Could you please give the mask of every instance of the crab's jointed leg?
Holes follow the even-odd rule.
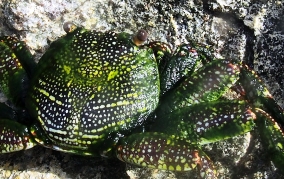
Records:
[[[201,143],[200,138],[206,138],[197,133],[199,129],[196,125],[200,119],[195,116],[190,116],[195,112],[200,113],[196,115],[208,119],[209,126],[216,127],[210,122],[220,118],[225,119],[218,122],[220,126],[227,122],[223,114],[227,110],[228,116],[232,113],[244,113],[238,110],[239,103],[237,103],[236,111],[231,112],[229,109],[219,110],[217,107],[221,102],[214,102],[225,90],[235,82],[238,74],[238,69],[228,61],[222,60],[219,60],[206,66],[195,73],[189,78],[181,82],[179,86],[173,89],[169,92],[165,93],[164,98],[159,107],[156,114],[155,124],[149,131],[154,131],[146,134],[135,134],[122,140],[117,149],[117,155],[121,160],[143,166],[162,169],[184,171],[191,170],[198,166],[202,178],[215,178],[215,171],[210,160],[197,146]],[[216,132],[214,139],[206,139],[210,140],[229,138]],[[198,108],[192,108],[192,105],[196,106]],[[212,106],[208,103],[212,101]],[[214,117],[212,111],[216,113]],[[221,129],[226,130],[225,126]],[[227,134],[231,137],[231,133]],[[203,131],[198,132],[203,134]],[[206,115],[199,115],[201,113]],[[214,127],[212,130],[214,134]]]
[[[27,124],[30,121],[25,121],[25,119],[21,119],[24,115],[20,114],[23,110],[20,109],[24,106],[25,91],[27,90],[27,84],[28,79],[32,74],[32,70],[35,65],[30,53],[23,43],[12,37],[1,37],[0,40],[0,89],[13,104],[16,104],[13,106],[8,106],[4,103],[0,103],[0,153],[6,153],[20,150],[24,150],[33,147],[35,144],[30,134],[27,126],[16,121],[20,120]]]
[[[132,135],[126,139],[122,140],[116,151],[118,158],[123,161],[137,165],[146,167],[151,168],[156,168],[165,170],[180,171],[188,171],[194,169],[196,166],[199,170],[202,178],[214,178],[216,174],[212,163],[207,155],[196,145],[187,143],[185,140],[178,139],[174,136],[169,136],[165,134],[159,133],[150,133],[136,134]]]
[[[0,153],[7,153],[21,150],[25,150],[31,148],[35,145],[34,141],[31,138],[27,127],[18,123],[17,122],[6,119],[0,119]]]
[[[136,134],[127,138],[123,139],[117,149],[117,154],[120,159],[137,165],[170,170],[192,170],[196,165],[200,169],[202,178],[212,178],[216,176],[211,161],[197,146],[230,138],[250,131],[256,128],[265,131],[261,134],[262,138],[268,146],[267,148],[275,155],[271,157],[272,161],[280,168],[284,166],[283,161],[284,154],[283,149],[284,142],[283,131],[277,123],[277,120],[283,121],[283,112],[275,103],[273,99],[268,95],[268,90],[258,80],[252,73],[244,74],[243,70],[238,64],[236,65],[227,60],[216,60],[211,63],[196,71],[192,73],[190,77],[185,78],[180,81],[179,86],[175,86],[167,92],[164,95],[156,113],[155,123],[147,134]],[[221,95],[234,85],[238,81],[241,70],[241,82],[249,84],[248,86],[244,87],[246,92],[251,92],[244,100],[220,100]],[[189,155],[185,156],[174,155],[168,151],[174,151],[178,148],[183,150]],[[264,110],[270,110],[273,114],[267,114],[260,109],[264,104]],[[184,159],[186,163],[182,163],[180,159]]]
[[[263,146],[269,153],[271,159],[277,168],[281,170],[284,166],[284,114],[283,109],[280,108],[271,95],[268,90],[263,84],[258,76],[253,71],[249,70],[247,66],[244,66],[241,71],[239,83],[243,89],[241,90],[244,97],[250,104],[254,109],[256,116],[255,124],[256,123]]]
[[[0,52],[1,50],[0,57],[0,88],[7,98],[17,106],[23,106],[24,104],[25,92],[23,92],[27,90],[27,80],[31,77],[33,69],[35,64],[29,51],[25,46],[23,42],[19,41],[15,38],[11,37],[5,37],[0,37]]]

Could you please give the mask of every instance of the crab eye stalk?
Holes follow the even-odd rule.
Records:
[[[74,23],[70,22],[66,22],[63,24],[63,28],[66,33],[70,33],[74,31],[77,27]]]
[[[136,35],[133,36],[133,43],[138,46],[142,45],[147,39],[148,37],[148,33],[144,30],[143,29],[139,30],[136,34]]]

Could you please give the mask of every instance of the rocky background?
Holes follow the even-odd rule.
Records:
[[[244,62],[254,69],[267,85],[271,93],[282,108],[284,107],[284,49],[283,45],[284,39],[284,2],[272,0],[193,0],[189,1],[181,0],[108,0],[1,0],[0,5],[0,36],[7,35],[13,35],[26,42],[37,62],[51,42],[65,34],[61,25],[68,20],[90,29],[94,29],[102,31],[113,30],[118,32],[123,31],[133,33],[142,28],[149,32],[149,41],[157,40],[169,43],[174,50],[178,45],[192,41],[207,45],[214,49],[214,53],[217,57],[238,59]],[[0,155],[0,178],[15,179],[32,178],[36,179],[43,178],[122,178],[165,178],[197,178],[197,171],[182,173],[145,169],[127,165],[117,160],[77,156],[54,151],[41,147],[35,147],[34,149],[10,154]],[[284,178],[268,159],[269,154],[263,150],[258,138],[258,130],[251,133],[215,144],[207,145],[203,147],[213,161],[219,173],[219,178]]]

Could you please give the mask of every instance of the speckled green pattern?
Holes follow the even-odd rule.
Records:
[[[187,107],[182,108],[172,113],[159,116],[156,120],[157,125],[153,126],[151,130],[158,132],[162,132],[171,135],[179,136],[179,138],[185,139],[192,143],[203,144],[214,142],[227,139],[232,137],[238,135],[245,133],[254,129],[255,125],[252,119],[255,119],[255,115],[244,101],[213,101],[211,102],[204,102]],[[180,118],[182,120],[177,120],[177,116],[184,116]]]
[[[52,43],[50,47],[40,60],[34,72],[32,63],[28,62],[30,54],[21,56],[26,50],[22,44],[15,39],[7,37],[2,38],[0,45],[1,50],[0,83],[1,87],[12,102],[16,102],[15,106],[0,103],[0,153],[4,153],[27,149],[37,144],[57,150],[83,155],[115,156],[123,161],[145,167],[179,171],[186,171],[198,168],[201,178],[218,178],[211,160],[199,147],[204,144],[227,139],[245,133],[254,129],[258,129],[265,148],[272,153],[271,159],[280,170],[284,165],[284,146],[283,124],[284,118],[283,111],[275,102],[268,91],[254,73],[233,60],[217,59],[211,58],[206,49],[188,44],[182,45],[173,53],[167,44],[156,42],[142,45],[147,35],[144,30],[142,42],[132,41],[132,37],[126,33],[103,32],[90,31],[80,28],[69,22],[64,25],[67,35]],[[232,101],[222,96],[230,90],[234,90],[240,96]],[[17,101],[22,99],[22,103],[18,106]]]
[[[206,65],[206,66],[194,73],[193,73],[191,77],[184,79],[178,87],[173,90],[162,99],[164,101],[171,101],[171,103],[164,103],[167,105],[162,106],[162,110],[163,110],[167,113],[176,109],[186,106],[188,106],[202,102],[206,102],[211,101],[218,100],[224,92],[228,90],[236,81],[238,78],[239,71],[239,67],[233,64],[228,60],[215,60],[211,63]]]
[[[260,109],[257,109],[257,114],[258,120],[257,122],[259,129],[264,132],[259,133],[261,137],[265,148],[270,151],[270,155],[272,159],[275,166],[281,169],[284,165],[284,135],[283,131],[280,126],[269,114],[264,111]]]
[[[52,44],[49,51],[42,58],[39,64],[41,66],[36,73],[36,77],[32,83],[33,87],[29,94],[29,109],[34,117],[38,119],[42,127],[49,137],[53,142],[56,149],[72,152],[73,149],[78,148],[88,150],[89,146],[105,140],[112,131],[122,130],[126,130],[133,127],[142,120],[155,108],[158,101],[159,91],[159,84],[157,66],[154,57],[148,48],[142,49],[132,44],[130,36],[126,33],[116,34],[113,32],[104,33],[92,31],[85,31],[79,28],[76,31],[57,41]]]
[[[22,85],[23,81],[27,78],[26,72],[30,74],[32,70],[27,68],[28,72],[24,70],[23,66],[33,66],[33,62],[27,62],[31,60],[31,55],[24,45],[23,42],[19,42],[16,38],[10,37],[1,37],[0,40],[0,52],[1,50],[0,57],[0,88],[3,93],[12,101],[17,105],[23,105],[21,99],[22,96],[20,96],[24,87]],[[16,88],[13,86],[19,86]]]
[[[13,121],[6,119],[0,119],[0,153],[8,153],[12,151],[16,151],[28,149],[34,146],[35,144],[29,136],[29,132],[27,127],[25,127],[19,123],[14,123]]]
[[[121,145],[118,146],[117,153],[118,158],[129,163],[151,168],[155,168],[167,170],[184,171],[192,170],[196,167],[198,167],[201,173],[200,174],[201,176],[210,178],[214,177],[216,172],[214,170],[213,165],[209,158],[196,145],[191,145],[186,141],[178,139],[174,136],[170,136],[160,133],[145,133],[143,134],[135,134],[131,136],[126,140],[122,141]]]
[[[263,84],[263,83],[258,77],[255,72],[249,70],[247,66],[244,66],[241,70],[239,82],[242,84],[248,84],[243,86],[244,91],[242,92],[245,98],[251,102],[251,105],[255,107],[255,108],[259,108],[265,111],[278,123],[284,128],[284,116],[283,109],[277,105],[277,104],[268,90]]]
[[[34,62],[27,62],[31,59],[31,55],[24,45],[24,42],[19,42],[16,38],[10,37],[1,37],[0,40],[0,89],[6,96],[9,100],[13,102],[15,106],[20,107],[24,105],[22,93],[23,90],[26,90],[25,81],[28,75],[31,75],[31,69],[26,66],[32,67]],[[0,105],[0,153],[7,153],[13,151],[17,151],[32,148],[35,144],[31,138],[27,127],[13,121],[11,120],[17,120],[17,111],[9,107],[2,102]],[[28,72],[23,68],[27,67]]]
[[[165,47],[168,47],[164,44],[161,44],[163,49],[160,49],[160,51],[165,51],[162,53],[163,57],[159,65],[160,76],[161,86],[161,93],[163,94],[169,90],[175,87],[180,82],[191,75],[194,71],[197,65],[201,63],[201,60],[200,55],[191,44],[186,44],[179,46],[177,50],[176,50],[172,56],[171,52]]]

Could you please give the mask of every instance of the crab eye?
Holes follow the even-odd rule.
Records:
[[[133,41],[135,45],[139,46],[143,44],[147,39],[148,38],[148,34],[145,30],[141,29],[142,30],[139,30],[133,38]]]
[[[66,33],[70,33],[74,31],[77,27],[73,22],[66,22],[63,24],[63,28]]]

